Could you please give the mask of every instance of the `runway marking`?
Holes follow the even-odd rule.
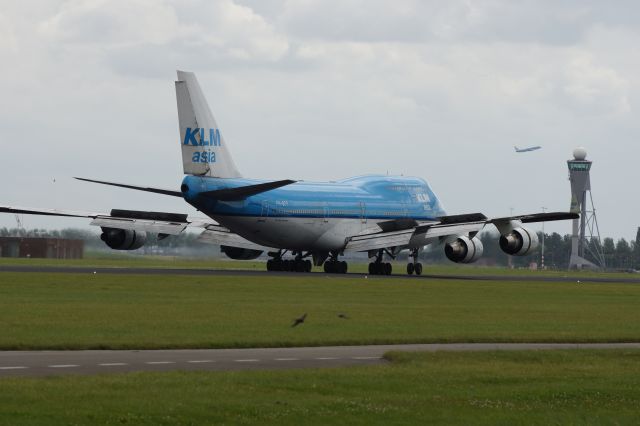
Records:
[[[234,360],[234,362],[258,362],[261,360],[257,359],[236,359],[238,360]]]
[[[129,365],[126,363],[102,363],[97,365],[101,366],[124,366]]]
[[[357,357],[353,357],[350,359],[359,360],[367,360],[382,359],[382,357],[376,356],[361,356]]]
[[[7,366],[3,367],[0,367],[0,370],[15,370],[22,369],[26,369],[29,367],[23,366]]]
[[[186,362],[189,363],[212,363],[216,361],[212,360],[190,360]]]
[[[336,357],[318,357],[314,359],[319,360],[337,360],[341,358]]]
[[[71,364],[62,364],[58,365],[50,365],[47,367],[52,368],[70,368],[79,367],[79,365]]]
[[[174,361],[149,361],[151,362],[146,362],[146,364],[153,365],[169,364],[173,364],[176,362]]]
[[[296,361],[301,360],[298,358],[276,358],[275,361]]]

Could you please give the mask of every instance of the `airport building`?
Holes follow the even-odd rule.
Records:
[[[84,250],[84,240],[50,238],[26,237],[0,237],[0,257],[40,258],[67,259],[79,259],[83,258]]]

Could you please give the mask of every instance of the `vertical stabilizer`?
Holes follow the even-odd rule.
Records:
[[[178,111],[180,138],[182,153],[184,173],[186,174],[224,178],[236,178],[241,176],[235,165],[227,145],[213,116],[194,73],[177,71],[178,78],[175,84]]]

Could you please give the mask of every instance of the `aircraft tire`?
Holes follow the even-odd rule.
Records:
[[[408,263],[406,268],[407,272],[408,275],[412,275],[415,269],[413,263]]]
[[[374,275],[375,273],[374,263],[369,263],[368,267],[368,271],[370,275]]]
[[[340,267],[340,273],[345,274],[346,274],[348,269],[348,265],[346,261],[342,261],[339,263]]]
[[[310,260],[306,260],[305,262],[304,260],[305,272],[309,273],[310,272],[311,272],[313,266],[311,261]]]
[[[416,263],[415,266],[415,274],[417,275],[421,275],[422,273],[423,268],[421,263]]]
[[[324,272],[327,273],[331,273],[331,262],[328,261],[324,263]]]
[[[295,272],[305,272],[306,270],[306,266],[304,261],[302,260],[296,260],[295,263]]]
[[[271,259],[266,262],[266,267],[267,271],[272,271],[273,269],[273,259],[272,261]]]
[[[385,263],[384,266],[384,274],[387,275],[391,275],[392,271],[392,267],[391,263]]]

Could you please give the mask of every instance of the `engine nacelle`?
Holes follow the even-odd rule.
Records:
[[[258,250],[247,249],[221,245],[221,251],[228,257],[235,260],[252,260],[258,258],[262,253],[262,251]]]
[[[515,228],[510,232],[501,236],[499,241],[500,247],[506,254],[517,256],[523,256],[528,254],[538,247],[538,237],[536,233],[522,227],[520,228]]]
[[[457,263],[471,263],[476,261],[483,255],[483,245],[480,239],[476,237],[471,239],[465,236],[461,236],[445,245],[445,255],[450,260]]]
[[[104,241],[107,246],[115,250],[135,250],[142,247],[146,243],[147,237],[146,232],[142,231],[129,230],[114,228],[103,227],[102,229],[101,240]]]

